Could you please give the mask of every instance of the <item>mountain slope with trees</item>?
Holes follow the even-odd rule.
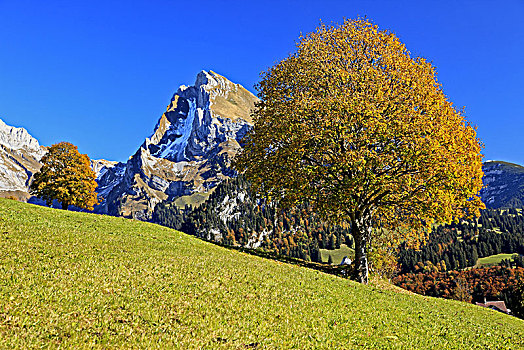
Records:
[[[400,273],[393,278],[393,283],[405,289],[424,295],[455,299],[470,302],[481,302],[485,300],[503,300],[516,316],[524,319],[524,217],[522,209],[509,208],[511,209],[487,209],[482,211],[478,220],[463,220],[459,222],[435,227],[429,235],[426,243],[417,251],[401,245],[398,261],[400,266]],[[480,258],[494,257],[502,253],[507,254],[508,258],[495,263],[477,266]]]
[[[226,181],[217,186],[207,201],[200,205],[195,207],[178,208],[174,203],[161,203],[156,206],[153,215],[153,222],[161,224],[207,240],[229,245],[235,245],[251,248],[261,248],[271,253],[298,258],[309,261],[321,262],[319,249],[338,249],[342,243],[353,245],[348,226],[330,225],[313,212],[311,207],[303,205],[291,210],[277,210],[274,205],[268,205],[265,200],[257,200],[252,194],[249,182],[240,176]]]
[[[423,271],[425,267],[430,270],[436,270],[444,272],[450,270],[458,270],[473,266],[477,263],[477,259],[501,253],[516,254],[524,255],[524,211],[513,208],[508,210],[496,209],[489,209],[481,211],[481,216],[474,220],[463,220],[457,223],[434,227],[425,244],[418,251],[402,245],[399,252],[399,262],[402,273]]]

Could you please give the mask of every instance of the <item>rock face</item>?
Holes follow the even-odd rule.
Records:
[[[524,207],[524,167],[511,163],[499,161],[489,161],[484,163],[483,167],[484,175],[483,182],[485,187],[481,191],[481,198],[488,208],[520,207]]]
[[[40,145],[37,140],[33,137],[23,128],[18,128],[7,125],[0,119],[0,197],[14,197],[18,199],[25,200],[29,199],[29,187],[33,174],[41,168],[40,160],[45,152],[45,148]]]
[[[146,220],[150,219],[154,206],[161,201],[175,199],[179,197],[207,193],[223,180],[230,177],[234,174],[230,167],[231,160],[240,148],[239,141],[252,126],[250,114],[257,98],[244,88],[211,71],[202,71],[197,76],[194,86],[181,86],[174,95],[158,122],[153,133],[129,159],[127,163],[109,164],[100,168],[98,177],[99,187],[98,191],[104,199],[103,203],[96,208],[97,212]]]

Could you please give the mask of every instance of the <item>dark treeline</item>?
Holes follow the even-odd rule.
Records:
[[[251,195],[249,184],[242,176],[220,183],[206,202],[195,208],[188,206],[183,209],[178,209],[171,203],[161,203],[156,206],[152,221],[204,239],[218,242],[229,245],[247,247],[259,247],[276,254],[317,262],[321,262],[320,249],[338,249],[342,243],[352,246],[352,242],[349,227],[336,226],[327,224],[306,205],[302,205],[296,208],[283,211],[279,210],[262,199],[256,199]]]
[[[401,267],[401,273],[415,272],[424,269],[441,271],[456,270],[474,266],[478,258],[486,257],[491,255],[503,253],[513,253],[524,254],[524,217],[521,212],[516,209],[490,209],[481,211],[481,216],[475,220],[464,220],[459,223],[435,227],[425,245],[419,250],[415,250],[402,246],[399,252],[399,263]]]

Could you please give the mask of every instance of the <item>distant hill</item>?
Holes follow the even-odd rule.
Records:
[[[394,286],[363,286],[351,281],[305,268],[264,259],[219,247],[162,226],[119,218],[51,209],[0,198],[0,335],[0,348],[98,348],[263,349],[350,349],[354,348],[457,349],[524,348],[524,324],[522,320],[470,304],[399,292]]]
[[[483,180],[485,186],[481,191],[481,198],[488,208],[517,208],[524,207],[524,167],[516,164],[500,161],[488,161],[483,164],[484,177]]]

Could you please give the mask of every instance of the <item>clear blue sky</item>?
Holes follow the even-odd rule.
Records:
[[[445,92],[457,106],[465,106],[468,119],[478,126],[478,133],[484,143],[486,159],[500,159],[524,164],[524,0],[484,1],[246,1],[52,1],[0,0],[0,116],[7,124],[26,127],[44,146],[65,140],[75,144],[91,157],[125,161],[150,134],[173,94],[180,84],[193,84],[196,74],[202,69],[215,71],[253,91],[260,73],[292,52],[300,33],[314,30],[321,20],[326,23],[339,23],[345,18],[368,17],[381,27],[395,32],[414,55],[427,57],[437,68]]]

